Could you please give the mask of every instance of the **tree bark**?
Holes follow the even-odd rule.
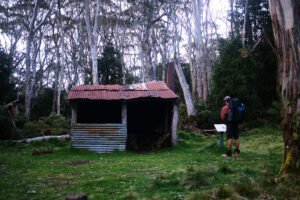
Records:
[[[59,17],[58,22],[60,37],[60,43],[61,53],[60,60],[61,58],[59,69],[60,69],[58,75],[59,79],[58,81],[57,102],[57,114],[60,115],[61,113],[61,93],[63,89],[63,83],[65,64],[65,38],[64,27],[62,21],[60,2],[60,0],[58,1]]]
[[[209,13],[204,14],[204,9],[205,5],[203,0],[193,0],[193,9],[194,19],[195,19],[194,23],[195,49],[196,58],[195,62],[196,82],[196,90],[198,94],[199,99],[201,103],[205,103],[206,100],[208,95],[208,75],[207,71],[208,65],[207,46],[207,42],[203,42],[209,38],[204,38],[208,36],[204,33],[207,32],[207,26],[205,28],[203,22],[208,19],[203,18]],[[209,5],[209,1],[207,1],[207,5],[206,9],[208,9]],[[207,21],[206,24],[207,25]]]
[[[231,29],[230,37],[233,38],[234,36],[234,31],[233,30],[234,24],[233,20],[234,22],[233,6],[234,0],[230,0],[230,31]]]
[[[300,32],[300,1],[296,0],[269,0],[270,12],[271,15],[275,42],[278,52],[278,63],[279,67],[278,80],[279,88],[281,95],[282,105],[283,103],[282,112],[282,123],[284,146],[284,155],[282,165],[280,170],[280,174],[291,173],[295,173],[300,174],[300,143],[299,139],[300,135],[300,129],[299,125],[300,115],[300,40],[299,36]]]
[[[20,143],[29,143],[38,141],[42,141],[51,139],[55,138],[56,139],[66,139],[70,138],[70,135],[68,134],[65,135],[53,136],[52,135],[48,136],[41,136],[33,138],[24,139],[17,141]]]
[[[35,33],[39,30],[44,23],[48,17],[54,5],[55,1],[56,0],[52,0],[49,9],[42,20],[35,26],[35,23],[37,18],[39,2],[38,0],[35,0],[35,4],[32,13],[33,13],[28,25],[26,26],[28,33],[28,35],[26,43],[26,55],[25,59],[26,71],[26,79],[25,104],[25,116],[28,120],[30,117],[30,112],[32,93],[31,84],[32,80],[31,65],[31,56],[30,52]]]
[[[93,28],[91,27],[90,10],[90,0],[85,0],[85,17],[86,27],[90,49],[90,54],[92,62],[92,80],[93,84],[99,84],[98,72],[97,57],[98,59],[97,53],[97,49],[98,31],[99,22],[100,10],[100,0],[97,0],[96,11],[96,13],[94,17],[95,18]]]
[[[179,34],[177,28],[177,16],[173,12],[174,28],[175,36],[173,40],[173,44],[174,60],[175,68],[179,81],[181,87],[183,92],[186,106],[187,110],[188,117],[195,116],[196,113],[194,105],[192,98],[191,91],[190,91],[188,83],[182,69],[180,61],[180,57],[179,38]]]
[[[202,67],[200,61],[201,63],[201,42],[202,38],[201,21],[201,0],[193,0],[193,7],[194,21],[194,25],[195,45],[195,63],[196,83],[196,88],[199,99],[202,99],[203,93],[202,94],[201,83],[201,79],[202,73],[201,75]]]
[[[194,65],[194,55],[192,41],[193,36],[192,33],[192,28],[190,22],[190,18],[189,14],[190,10],[186,7],[185,8],[185,15],[187,20],[186,23],[187,23],[186,27],[188,35],[188,57],[191,76],[192,89],[192,99],[194,100],[196,96],[196,69]]]
[[[246,0],[245,5],[244,19],[243,23],[242,36],[242,43],[244,49],[245,47],[245,42],[246,28],[247,17],[248,13],[247,15],[248,5],[248,0]]]
[[[31,97],[32,99],[31,82],[31,69],[30,62],[31,58],[30,54],[30,50],[33,39],[33,34],[31,33],[30,32],[27,39],[26,48],[26,56],[25,60],[26,68],[26,78],[25,82],[26,86],[25,95],[25,115],[26,119],[29,119],[30,117]]]

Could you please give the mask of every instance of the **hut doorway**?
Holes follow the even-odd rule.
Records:
[[[157,149],[164,146],[171,146],[171,131],[172,109],[172,103],[165,101],[151,99],[146,100],[132,101],[127,102],[127,150],[149,151]]]

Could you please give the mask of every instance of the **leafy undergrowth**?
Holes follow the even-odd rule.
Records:
[[[87,151],[71,149],[69,143],[55,140],[30,144],[19,144],[11,142],[0,142],[0,199],[62,199],[71,194],[85,193],[89,199],[285,199],[299,196],[300,179],[296,177],[277,177],[282,156],[282,141],[280,131],[274,127],[264,127],[247,131],[241,135],[241,155],[237,160],[225,158],[221,155],[226,151],[218,146],[218,139],[217,135],[205,136],[199,134],[180,132],[181,142],[175,147],[147,153],[129,152],[114,152],[110,154],[99,154]],[[53,149],[53,153],[32,156],[32,151],[42,150]]]

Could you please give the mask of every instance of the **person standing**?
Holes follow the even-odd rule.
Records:
[[[225,96],[224,99],[224,105],[221,110],[220,115],[221,120],[226,124],[227,129],[226,131],[227,135],[228,145],[226,153],[227,158],[232,156],[232,148],[233,138],[235,141],[235,148],[234,153],[236,153],[238,155],[240,152],[239,148],[240,144],[239,137],[239,123],[236,123],[229,119],[231,117],[232,119],[232,113],[230,113],[230,109],[231,97],[229,96]]]

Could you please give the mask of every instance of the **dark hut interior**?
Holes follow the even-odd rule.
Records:
[[[122,121],[121,115],[122,109],[122,102],[120,101],[114,101],[96,100],[98,101],[92,100],[88,100],[90,101],[79,101],[77,104],[77,111],[78,115],[77,119],[77,123],[97,123],[101,124],[108,123],[121,123]]]
[[[145,99],[147,100],[132,101],[128,102],[127,106],[127,125],[128,129],[127,134],[127,142],[126,149],[131,150],[148,151],[158,149],[164,146],[171,146],[171,131],[170,126],[172,118],[172,103],[165,101],[158,100],[152,99]]]

